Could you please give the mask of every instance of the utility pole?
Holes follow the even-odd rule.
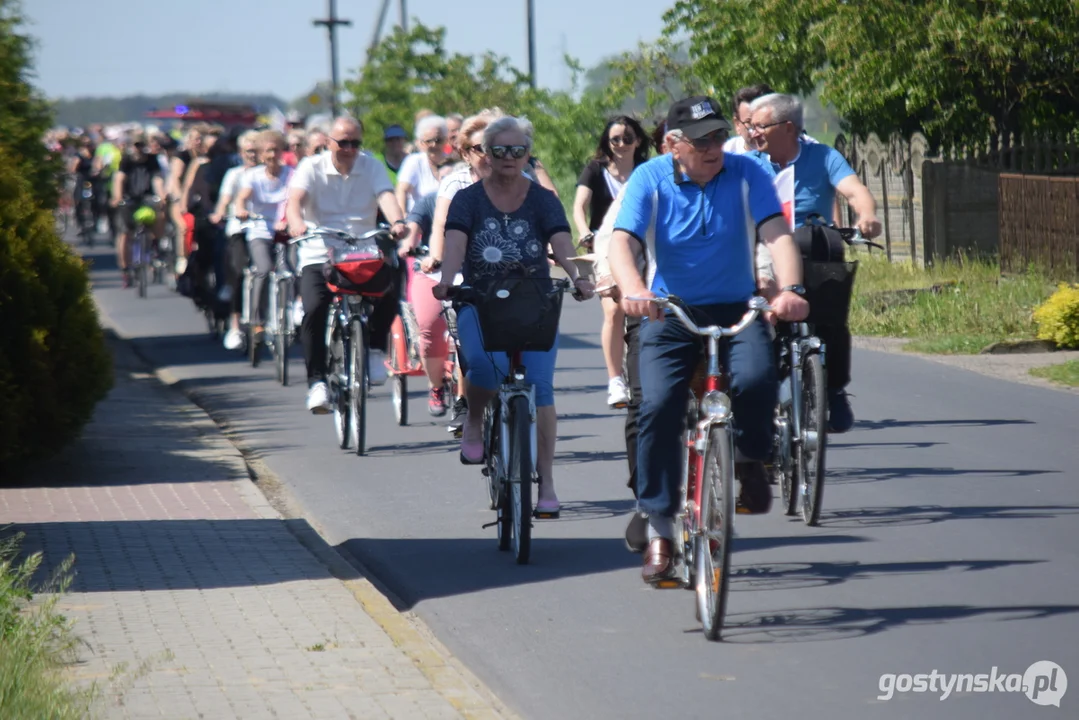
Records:
[[[535,7],[534,0],[526,0],[527,30],[528,64],[531,88],[535,89],[536,85],[535,41]]]
[[[336,8],[336,0],[328,0],[328,17],[324,19],[313,20],[313,26],[325,26],[328,30],[331,67],[331,111],[334,118],[338,116],[339,105],[338,101],[339,79],[336,31],[338,26],[351,26],[351,21],[337,17]]]
[[[399,0],[400,16],[400,26],[405,33],[408,33],[408,23],[407,4],[407,0]]]

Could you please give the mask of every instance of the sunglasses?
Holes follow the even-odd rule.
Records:
[[[362,140],[358,139],[353,140],[351,139],[343,139],[331,138],[335,142],[343,149],[358,149],[362,147]]]
[[[719,130],[698,139],[687,141],[693,146],[695,150],[702,151],[706,151],[715,146],[720,146],[728,140],[729,136],[729,132],[725,130]]]
[[[528,148],[523,145],[515,145],[511,146],[495,145],[490,148],[490,153],[493,158],[498,159],[503,159],[508,155],[514,159],[522,159],[528,152]]]
[[[480,155],[484,154],[483,148],[481,144],[477,144],[467,148],[472,152]]]
[[[636,142],[636,138],[633,134],[627,133],[620,136],[616,135],[609,138],[609,143],[615,146],[632,145]]]

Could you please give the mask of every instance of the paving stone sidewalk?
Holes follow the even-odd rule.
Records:
[[[25,550],[44,550],[46,565],[54,566],[74,552],[76,577],[60,606],[86,644],[72,673],[79,682],[97,684],[101,718],[293,718],[508,718],[508,712],[403,619],[363,580],[343,582],[298,538],[295,522],[281,519],[250,481],[242,457],[201,410],[148,374],[126,346],[115,340],[116,384],[77,443],[33,473],[22,487],[0,486],[0,526],[26,533]]]

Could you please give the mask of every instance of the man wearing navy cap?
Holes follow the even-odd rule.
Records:
[[[408,137],[407,132],[399,125],[389,125],[384,131],[384,152],[378,156],[385,164],[395,187],[397,182],[397,173],[406,155],[405,148]]]
[[[644,317],[640,331],[641,404],[639,410],[638,463],[638,500],[640,512],[648,516],[649,538],[641,574],[646,583],[656,583],[674,575],[675,516],[679,509],[682,462],[681,435],[690,380],[702,356],[700,339],[645,299],[669,294],[678,296],[691,308],[699,324],[734,325],[746,311],[749,299],[755,294],[754,250],[757,234],[769,246],[782,292],[771,302],[779,318],[794,321],[806,318],[809,306],[801,296],[801,262],[770,177],[755,160],[722,152],[731,127],[713,98],[697,96],[675,102],[668,112],[666,142],[670,152],[638,167],[628,181],[610,245],[609,260],[627,315]],[[762,462],[771,457],[777,378],[767,320],[763,318],[729,341],[728,365],[731,376],[731,397],[738,430],[740,510],[753,513],[768,512],[772,494]],[[633,257],[634,242],[642,244],[649,259],[647,278],[642,278]]]

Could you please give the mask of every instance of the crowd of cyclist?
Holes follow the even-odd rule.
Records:
[[[385,223],[403,256],[426,246],[427,255],[415,269],[407,262],[392,289],[375,302],[371,316],[370,381],[385,382],[387,339],[402,296],[411,304],[418,327],[420,354],[429,382],[428,410],[462,432],[461,462],[482,463],[481,411],[497,385],[493,359],[483,351],[475,316],[458,317],[458,348],[467,369],[458,398],[445,397],[442,373],[450,342],[441,304],[453,282],[483,283],[512,267],[542,277],[559,264],[584,298],[595,290],[572,260],[579,248],[592,254],[603,306],[601,340],[608,377],[608,405],[627,411],[626,442],[630,481],[639,509],[625,535],[632,550],[645,553],[643,576],[649,582],[670,572],[681,459],[680,430],[688,386],[699,355],[698,343],[662,317],[647,297],[676,293],[704,320],[728,324],[741,315],[751,294],[766,295],[777,319],[796,321],[807,316],[801,269],[821,228],[802,227],[812,215],[837,221],[837,194],[845,198],[867,238],[880,233],[874,200],[839,153],[805,135],[800,101],[760,85],[741,89],[732,97],[733,126],[714,99],[701,96],[678,101],[650,132],[631,116],[612,117],[599,135],[595,155],[584,163],[572,205],[577,244],[553,182],[532,151],[533,125],[494,108],[469,116],[420,113],[411,136],[399,124],[384,129],[381,152],[368,152],[361,120],[340,116],[331,125],[228,133],[208,125],[191,125],[181,139],[159,132],[120,133],[93,128],[70,142],[70,172],[97,188],[94,209],[116,235],[119,268],[127,275],[132,210],[150,202],[160,210],[157,234],[169,223],[178,235],[178,274],[193,264],[214,274],[215,300],[230,306],[225,348],[238,349],[244,341],[239,324],[240,280],[251,263],[258,292],[273,264],[274,239],[309,237],[310,224],[348,229],[356,235]],[[763,321],[730,342],[729,361],[738,438],[739,505],[748,512],[767,512],[772,499],[765,465],[771,454],[776,372],[768,323]],[[301,242],[296,260],[303,346],[308,380],[307,409],[316,414],[331,412],[326,373],[325,327],[332,296],[322,271],[328,253],[319,240]],[[553,464],[556,429],[554,371],[557,347],[524,360],[537,392],[539,510],[558,510]],[[845,432],[855,421],[844,389],[850,381],[850,337],[846,327],[823,327],[817,333],[827,342],[830,431]],[[794,226],[784,218],[772,181],[780,169],[795,167]],[[265,321],[265,302],[252,310],[256,337]],[[831,259],[842,258],[842,243],[825,236]]]

